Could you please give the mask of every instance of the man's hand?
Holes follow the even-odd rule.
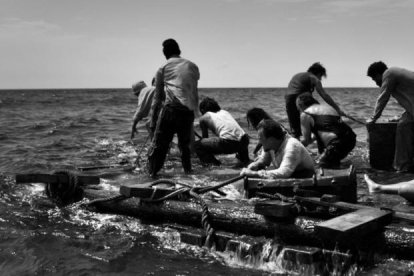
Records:
[[[253,171],[253,170],[247,168],[243,168],[240,173],[241,176],[255,177],[259,177],[259,175],[257,171]]]

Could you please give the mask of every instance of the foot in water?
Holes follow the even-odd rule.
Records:
[[[381,192],[380,191],[380,186],[382,186],[376,183],[372,180],[369,178],[367,174],[364,174],[364,179],[368,186],[368,189],[370,194],[375,193]]]

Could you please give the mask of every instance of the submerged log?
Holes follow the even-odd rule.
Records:
[[[405,225],[403,229],[400,225],[393,224],[385,227],[384,232],[379,232],[360,239],[334,242],[328,238],[323,240],[317,236],[313,227],[322,220],[314,219],[302,216],[286,220],[276,220],[254,213],[254,205],[244,202],[227,202],[208,202],[211,221],[213,229],[235,233],[240,235],[263,236],[292,245],[305,245],[326,248],[341,247],[350,249],[356,252],[379,252],[400,258],[409,259],[414,259],[414,227]],[[133,216],[149,222],[176,223],[190,226],[201,227],[202,207],[196,203],[170,200],[157,204],[145,202],[137,198],[129,198],[117,201],[98,202],[94,205],[97,211]],[[115,196],[113,192],[85,189],[84,193],[87,198],[91,199],[104,198],[110,196]]]

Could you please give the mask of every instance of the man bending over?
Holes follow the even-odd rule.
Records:
[[[214,157],[215,154],[227,154],[236,153],[239,160],[244,167],[250,162],[248,151],[249,140],[248,136],[232,116],[229,112],[220,108],[219,104],[212,98],[207,97],[201,101],[199,108],[202,115],[200,118],[200,127],[202,131],[202,139],[195,142],[194,147],[196,153],[204,165],[219,165],[222,163]],[[209,130],[213,132],[217,137],[208,137]]]
[[[272,120],[266,119],[259,123],[258,128],[259,140],[263,147],[263,153],[256,161],[250,164],[247,168],[243,168],[240,174],[250,177],[256,177],[272,179],[279,178],[301,178],[312,177],[315,171],[314,168],[314,162],[307,150],[300,141],[287,134],[280,124]],[[271,169],[266,170],[267,167],[271,167]]]

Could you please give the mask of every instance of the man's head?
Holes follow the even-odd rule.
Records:
[[[215,112],[213,113],[220,111],[221,109],[218,103],[212,98],[206,97],[200,102],[199,107],[201,114],[205,114],[207,112]]]
[[[296,100],[296,105],[299,111],[300,110],[302,112],[308,108],[309,107],[315,104],[319,104],[319,102],[315,99],[312,97],[311,93],[304,93],[300,95],[299,95]]]
[[[248,123],[252,125],[254,129],[257,129],[260,122],[265,119],[271,119],[271,117],[261,108],[253,108],[249,110],[248,110],[246,115]]]
[[[387,65],[383,62],[381,61],[377,61],[379,62],[375,62],[370,65],[367,71],[367,76],[371,77],[373,81],[377,84],[377,86],[381,87],[382,83],[383,73],[388,69]]]
[[[166,58],[167,59],[168,59],[172,56],[177,55],[175,56],[179,56],[181,53],[178,43],[173,39],[170,38],[170,39],[165,40],[162,44],[163,48],[163,52]]]
[[[144,81],[140,81],[132,85],[133,94],[136,96],[139,96],[139,94],[143,88],[145,88],[147,86],[145,82]]]
[[[316,62],[309,67],[307,71],[311,73],[317,77],[320,81],[324,76],[326,79],[327,75],[326,70],[323,65],[319,62]]]
[[[286,132],[281,125],[273,120],[269,119],[266,119],[259,123],[258,127],[259,139],[259,140],[263,147],[264,151],[274,150],[278,149],[280,145],[284,139],[286,135]]]

